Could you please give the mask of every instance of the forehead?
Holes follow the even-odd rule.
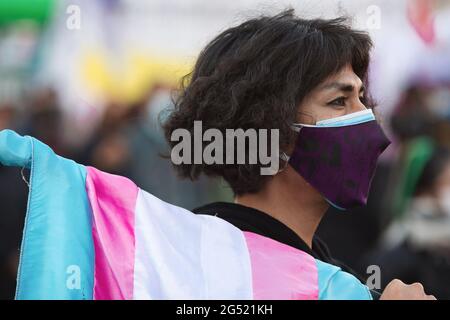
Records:
[[[316,90],[319,91],[328,90],[332,90],[339,91],[339,86],[334,86],[334,84],[340,84],[348,86],[352,86],[358,90],[362,87],[363,84],[361,79],[355,74],[351,66],[352,65],[347,65],[335,74],[332,75],[325,79],[322,83],[317,86]]]

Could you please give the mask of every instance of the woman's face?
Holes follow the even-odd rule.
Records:
[[[348,65],[341,70],[341,71],[325,80],[307,95],[299,107],[297,122],[304,124],[314,124],[319,121],[345,115],[366,109],[363,99],[364,89],[365,89],[361,80],[353,71],[352,66]]]

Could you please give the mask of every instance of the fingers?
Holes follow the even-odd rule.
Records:
[[[388,284],[385,289],[380,299],[385,300],[438,300],[432,295],[427,295],[424,288],[422,284],[417,282],[412,284],[406,284],[399,279],[395,279]]]
[[[410,286],[415,289],[418,290],[422,291],[424,292],[425,290],[422,284],[418,282],[416,282],[410,285]]]

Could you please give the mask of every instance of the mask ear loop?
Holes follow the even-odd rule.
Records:
[[[283,162],[284,160],[284,164],[282,168],[278,170],[278,174],[279,173],[285,170],[288,164],[289,158],[290,158],[285,152],[281,152],[280,154],[280,158]]]
[[[304,121],[300,123],[294,123],[291,125],[292,129],[298,133],[301,129],[303,127],[316,127],[315,123],[316,125],[317,120],[315,116],[304,112],[299,111],[299,112],[296,113],[303,115],[305,117],[309,118],[309,121]]]

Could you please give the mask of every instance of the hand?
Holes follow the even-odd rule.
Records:
[[[403,283],[401,280],[395,279],[388,284],[382,294],[379,300],[437,300],[433,295],[428,295],[425,293],[423,285],[419,283],[414,283],[410,285]]]

